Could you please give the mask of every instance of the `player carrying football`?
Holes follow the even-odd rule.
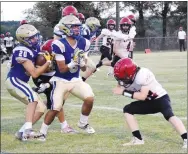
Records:
[[[28,83],[31,75],[34,78],[36,78],[44,72],[45,72],[48,67],[50,66],[51,62],[51,57],[49,54],[45,54],[46,62],[44,65],[39,68],[35,68],[34,64],[35,62],[35,58],[37,57],[38,53],[37,49],[38,49],[39,40],[38,35],[38,30],[33,26],[29,24],[24,24],[19,27],[16,32],[16,36],[20,44],[14,48],[12,57],[11,62],[11,66],[10,70],[7,75],[6,81],[5,81],[8,92],[14,97],[22,102],[27,105],[26,110],[26,116],[25,123],[20,129],[18,133],[20,136],[19,140],[20,139],[23,141],[27,140],[35,136],[32,130],[32,124],[34,123],[40,118],[41,114],[46,108],[39,96],[32,89]]]

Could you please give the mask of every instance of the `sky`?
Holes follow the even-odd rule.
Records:
[[[25,19],[26,15],[23,14],[23,11],[29,8],[33,8],[33,7],[36,2],[1,2],[1,21],[10,21],[14,20],[16,21],[20,21]],[[130,14],[130,12],[128,11],[124,12],[122,12],[120,13],[120,17],[123,16]],[[110,12],[115,12],[115,8],[113,8],[108,11]],[[107,16],[108,13],[105,13],[101,16],[103,17]]]
[[[18,21],[25,19],[25,14],[24,16],[23,11],[26,9],[34,7],[32,6],[37,2],[1,2],[1,21],[13,20]]]

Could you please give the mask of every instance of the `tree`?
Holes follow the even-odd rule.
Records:
[[[90,2],[77,1],[71,2],[72,1],[67,2],[59,1],[55,1],[49,2],[51,1],[47,1],[43,2],[36,2],[36,3],[33,8],[34,9],[29,9],[24,12],[27,14],[27,20],[31,23],[32,23],[41,31],[43,35],[47,36],[52,34],[52,32],[50,33],[44,33],[44,28],[50,28],[50,32],[54,26],[58,23],[62,15],[61,14],[62,9],[66,6],[68,5],[72,5],[76,7],[78,11],[84,14],[85,16],[85,18],[92,17],[90,16],[96,17],[100,20],[101,19],[100,14],[103,11],[110,6],[113,5],[114,2],[100,2],[96,3]],[[101,24],[104,25],[104,23]]]
[[[127,1],[123,2],[124,4],[124,6],[120,9],[126,8],[124,7],[128,7],[130,11],[134,12],[132,13],[137,13],[138,11],[139,17],[137,21],[137,36],[140,37],[145,37],[146,26],[144,16],[148,10],[152,9],[154,7],[152,2],[144,1]]]

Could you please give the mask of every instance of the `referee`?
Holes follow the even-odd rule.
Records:
[[[182,46],[184,51],[185,51],[185,46],[186,34],[184,30],[183,32],[183,27],[179,27],[178,36],[179,43],[180,51],[181,53],[182,51]]]

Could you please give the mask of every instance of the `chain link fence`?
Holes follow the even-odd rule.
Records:
[[[142,38],[135,38],[134,41],[136,44],[135,49],[134,47],[134,51],[144,52],[146,48],[147,49],[151,49],[151,51],[169,51],[178,50],[179,52],[179,40],[178,42],[177,37],[146,37]],[[97,52],[93,50],[95,45],[95,42],[96,41],[92,42],[90,49],[91,54],[100,54],[100,52]],[[98,46],[99,48],[102,44],[102,39],[101,39],[98,44],[99,44]],[[187,50],[187,41],[185,41],[185,46]]]

